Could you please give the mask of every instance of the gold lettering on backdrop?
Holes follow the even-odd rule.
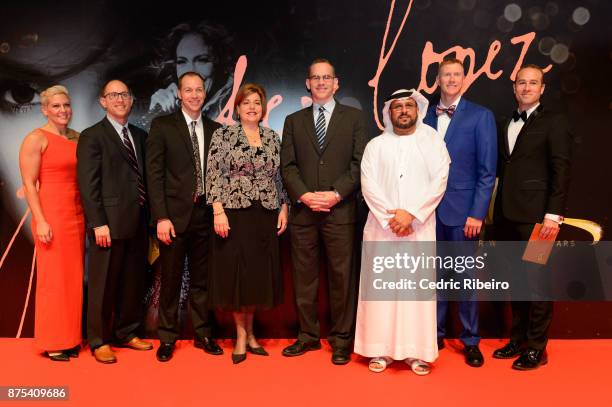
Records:
[[[476,54],[473,48],[466,48],[456,45],[440,53],[434,51],[434,44],[430,41],[426,42],[422,52],[422,60],[420,81],[418,89],[431,94],[438,88],[436,84],[428,85],[426,77],[430,65],[440,63],[447,55],[452,54],[464,62],[468,59],[466,78],[463,85],[462,92],[466,92],[469,88],[481,75],[485,74],[491,80],[497,80],[503,73],[502,68],[492,73],[492,64],[502,47],[502,43],[495,39],[489,47],[486,59],[481,68],[475,72]],[[407,6],[403,16],[402,21],[387,52],[385,52],[391,22],[395,12],[395,0],[392,0],[381,46],[378,64],[375,75],[367,84],[373,88],[373,116],[378,127],[382,130],[384,127],[380,121],[378,113],[378,91],[380,78],[394,50],[398,40],[404,28],[405,23],[410,13],[413,1],[411,0]],[[535,38],[535,32],[530,32],[519,36],[514,37],[509,41],[514,45],[519,43],[523,44],[521,51],[513,70],[509,77],[513,82],[531,44]],[[552,69],[552,63],[543,69],[545,73]]]
[[[387,53],[385,53],[385,48],[389,31],[390,24],[394,13],[395,0],[392,0],[388,17],[386,27],[381,46],[378,65],[375,75],[367,84],[374,89],[373,96],[373,112],[375,121],[378,127],[382,130],[385,127],[381,125],[378,113],[378,87],[381,74],[382,74],[387,63],[392,54],[398,39],[402,31],[407,18],[410,12],[413,0],[410,0],[397,33],[395,35],[392,43]]]
[[[501,43],[496,40],[490,45],[486,61],[478,71],[474,73],[475,59],[476,58],[475,51],[471,48],[464,48],[460,46],[455,46],[441,53],[436,53],[433,49],[433,42],[427,41],[423,50],[422,55],[421,77],[418,89],[431,94],[438,88],[436,82],[431,86],[427,86],[426,77],[429,66],[433,64],[439,64],[448,55],[454,53],[456,58],[464,62],[467,69],[462,89],[462,93],[466,91],[476,79],[484,73],[490,79],[494,80],[500,77],[503,71],[499,69],[496,73],[491,72],[491,64],[501,48]],[[466,58],[469,58],[469,67],[466,62]]]
[[[231,95],[224,107],[215,120],[222,125],[233,125],[235,122],[232,116],[234,109],[234,104],[237,92],[243,80],[248,64],[247,58],[245,55],[241,55],[237,61],[234,72],[234,81]],[[282,103],[283,99],[281,95],[274,95],[268,100],[266,116],[263,118],[262,123],[264,126],[269,127],[269,116],[271,111],[276,107]]]
[[[234,103],[237,92],[242,82],[247,66],[247,59],[245,55],[241,55],[238,59],[235,68],[234,75],[234,79],[232,91],[231,95],[222,111],[218,114],[220,115],[214,120],[223,125],[232,125],[235,123],[232,117],[234,109]]]
[[[266,116],[264,117],[262,121],[262,125],[266,127],[270,127],[269,122],[269,117],[270,113],[273,109],[281,104],[284,98],[280,95],[275,95],[268,99]]]

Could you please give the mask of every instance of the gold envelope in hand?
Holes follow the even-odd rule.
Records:
[[[544,240],[539,236],[542,225],[541,223],[535,224],[525,250],[522,257],[522,260],[538,264],[545,265],[547,262],[551,252],[559,230],[558,229],[546,238]]]

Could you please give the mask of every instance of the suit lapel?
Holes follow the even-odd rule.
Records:
[[[210,144],[212,140],[212,134],[214,133],[215,129],[212,124],[214,123],[202,116],[204,132],[204,142],[205,144],[204,153],[207,154]]]
[[[114,143],[116,147],[120,152],[123,158],[129,163],[130,159],[125,147],[122,142],[120,138],[121,137],[110,122],[106,116],[103,120],[103,125],[107,134],[110,138],[112,143]]]
[[[508,134],[508,129],[512,119],[510,118],[511,119],[507,119],[504,123],[504,129],[502,133],[503,135],[503,139],[501,140],[504,148],[503,152],[505,157],[508,158],[510,155],[509,141]]]
[[[448,145],[455,134],[455,129],[458,125],[457,122],[462,120],[463,116],[463,112],[466,108],[466,103],[463,97],[462,97],[451,119],[445,135],[444,139],[447,145]],[[436,120],[437,123],[437,117]]]
[[[204,167],[204,173],[206,173],[206,167],[207,165],[209,148],[212,140],[212,135],[215,131],[214,122],[211,121],[202,116],[204,133],[204,150],[203,148],[204,155],[203,159]]]
[[[319,147],[316,135],[314,124],[313,107],[303,110],[302,118],[303,124],[305,131],[313,146],[319,155],[322,153]]]
[[[438,117],[436,113],[435,106],[437,106],[433,104],[428,107],[428,112],[424,121],[425,123],[426,124],[432,127],[437,130],[438,130]]]
[[[541,114],[542,110],[542,105],[540,104],[529,116],[526,122],[521,129],[518,135],[511,156],[519,148],[520,144],[522,138],[524,138],[524,134],[532,124]],[[507,141],[507,136],[506,139]]]
[[[323,145],[321,149],[321,153],[323,153],[327,147],[332,137],[334,136],[335,130],[338,126],[338,123],[342,120],[342,116],[344,111],[342,106],[337,101],[331,116],[329,124],[328,124]]]
[[[179,134],[184,144],[189,156],[195,171],[195,162],[193,150],[193,145],[191,141],[191,138],[187,124],[184,116],[182,110],[179,109],[175,114],[175,124],[177,128]]]
[[[138,163],[138,169],[141,176],[143,175],[144,160],[142,147],[144,143],[140,136],[140,133],[136,130],[135,126],[128,124],[132,138],[134,141],[134,148]]]

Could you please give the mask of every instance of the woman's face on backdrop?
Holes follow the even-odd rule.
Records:
[[[47,21],[54,22],[46,25],[33,13],[28,20],[18,24],[18,30],[0,26],[0,37],[9,39],[0,53],[0,191],[6,213],[17,222],[27,208],[26,201],[15,194],[22,186],[18,163],[19,148],[25,136],[34,129],[45,124],[47,120],[41,111],[40,92],[52,85],[62,84],[69,90],[72,110],[71,121],[65,112],[58,112],[56,119],[60,121],[70,120],[70,127],[78,131],[90,126],[101,119],[104,113],[97,101],[98,92],[104,67],[102,62],[92,54],[99,51],[99,45],[108,33],[94,23],[95,18],[83,16],[79,20],[75,16],[53,15],[47,10]],[[61,30],[57,27],[69,27],[70,29]]]
[[[208,94],[212,85],[213,80],[212,76],[214,71],[213,57],[211,47],[205,43],[201,35],[194,33],[188,33],[182,37],[177,46],[176,53],[176,68],[177,78],[181,76],[183,73],[191,71],[199,73],[205,80],[205,89]]]

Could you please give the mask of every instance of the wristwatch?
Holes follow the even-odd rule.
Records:
[[[342,199],[342,197],[337,190],[332,191],[335,193],[336,198],[338,201],[339,203]]]

